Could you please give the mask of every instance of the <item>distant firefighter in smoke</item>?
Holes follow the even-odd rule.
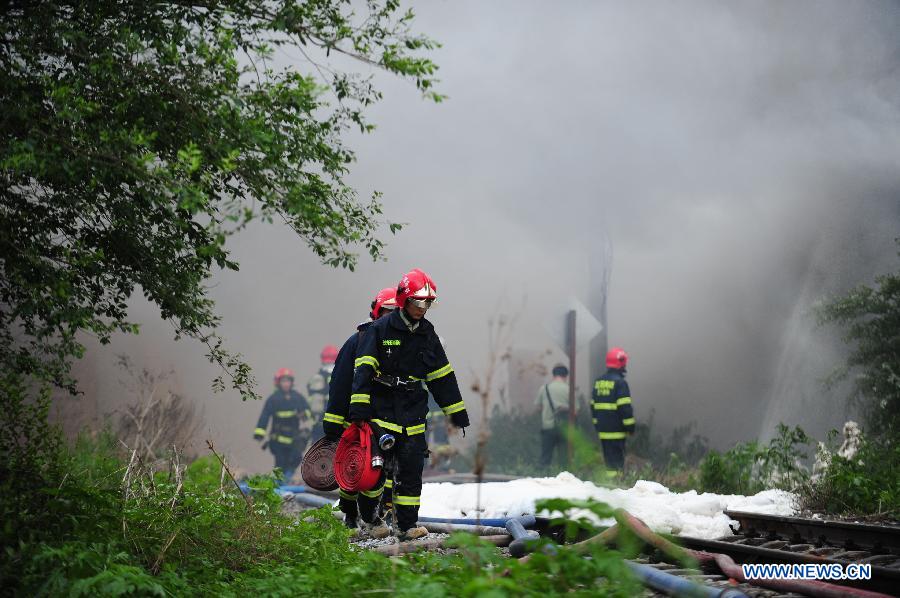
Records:
[[[607,372],[595,381],[593,392],[593,422],[601,443],[608,476],[613,477],[624,470],[626,436],[633,434],[635,429],[635,422],[629,386],[625,379],[626,367],[629,357],[625,350],[614,346],[606,355]]]
[[[286,481],[290,481],[296,468],[299,464],[309,435],[301,431],[300,424],[312,418],[309,405],[304,397],[294,389],[294,372],[287,368],[280,368],[274,376],[275,390],[266,400],[253,435],[258,442],[265,438],[270,419],[272,423],[268,441],[262,445],[271,451],[275,460],[275,466],[281,469]]]
[[[322,428],[318,425],[322,420],[328,398],[329,387],[339,349],[333,345],[326,345],[320,353],[320,366],[318,372],[307,381],[307,397],[312,414],[310,422],[312,441],[316,441],[323,436]]]

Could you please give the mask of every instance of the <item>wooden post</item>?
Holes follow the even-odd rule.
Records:
[[[570,310],[567,315],[567,334],[569,365],[569,424],[570,430],[574,428],[576,420],[575,405],[576,341],[576,310]],[[568,462],[571,468],[573,458],[573,445],[570,433],[567,437],[567,450]]]

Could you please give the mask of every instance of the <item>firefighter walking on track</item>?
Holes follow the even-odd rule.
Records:
[[[371,324],[358,345],[348,419],[355,423],[366,421],[376,430],[376,437],[388,432],[394,436],[393,457],[396,469],[393,496],[394,513],[400,541],[418,538],[427,535],[427,530],[416,526],[421,498],[423,468],[428,451],[426,439],[426,417],[428,413],[428,390],[432,393],[437,404],[455,427],[464,428],[469,425],[469,419],[455,375],[433,326],[424,316],[436,298],[436,287],[433,280],[423,271],[415,269],[404,275],[398,285],[396,299],[399,309]]]
[[[269,438],[263,449],[267,446],[274,456],[276,467],[282,470],[286,482],[290,481],[296,468],[299,464],[309,435],[302,433],[300,427],[301,422],[309,420],[311,415],[308,403],[302,395],[293,389],[294,379],[293,371],[287,368],[281,368],[275,373],[274,380],[276,389],[266,400],[253,435],[257,441],[262,441],[265,437],[270,418],[272,422]]]
[[[322,429],[325,435],[335,440],[339,439],[349,424],[348,419],[354,372],[354,363],[359,342],[372,322],[396,309],[396,288],[385,288],[378,293],[371,305],[370,319],[358,325],[357,330],[347,340],[337,354],[334,368],[330,379],[329,396],[323,419]],[[363,532],[377,538],[386,537],[391,532],[379,518],[379,502],[384,498],[390,504],[390,493],[393,483],[393,475],[385,475],[383,481],[370,490],[363,492],[352,492],[339,488],[339,507],[345,516],[345,525],[351,529],[357,529],[361,527]],[[358,522],[362,518],[362,527]]]
[[[608,476],[614,477],[624,470],[626,436],[634,434],[635,424],[631,395],[629,386],[625,379],[626,367],[629,357],[625,350],[614,346],[606,355],[607,372],[594,382],[593,394],[593,423],[600,439]]]

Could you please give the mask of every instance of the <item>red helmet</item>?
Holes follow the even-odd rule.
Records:
[[[613,347],[607,352],[606,359],[606,365],[608,368],[619,369],[623,369],[626,367],[629,357],[627,353],[621,347]]]
[[[322,350],[320,355],[322,364],[332,364],[336,361],[338,353],[338,348],[333,345],[326,345]]]
[[[290,377],[288,378],[294,379],[294,374],[292,370],[288,368],[279,368],[276,372],[274,376],[274,382],[276,386],[277,386],[281,378],[286,377]]]
[[[378,318],[382,309],[394,310],[397,306],[396,297],[397,293],[396,289],[392,287],[388,288],[385,288],[379,291],[371,305],[371,310],[370,315],[373,320]]]
[[[405,307],[407,299],[413,299],[432,300],[436,299],[436,285],[429,275],[421,270],[416,268],[405,274],[398,285],[396,295],[396,301],[399,307]]]

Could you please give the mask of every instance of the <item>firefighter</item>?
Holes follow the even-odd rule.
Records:
[[[427,454],[426,429],[426,416],[428,412],[428,390],[432,393],[436,402],[455,427],[463,429],[469,425],[469,419],[455,375],[433,326],[424,316],[436,298],[436,288],[432,279],[420,269],[414,269],[403,276],[397,288],[397,309],[370,325],[358,345],[348,419],[355,423],[366,421],[376,429],[376,435],[391,433],[397,440],[391,451],[396,468],[393,491],[393,510],[399,539],[403,541],[422,537],[428,534],[426,528],[416,526],[421,498],[422,475]]]
[[[307,395],[312,413],[311,425],[312,429],[312,442],[316,441],[323,436],[322,429],[316,424],[321,421],[328,398],[329,386],[334,366],[339,350],[333,345],[326,345],[320,353],[320,360],[321,364],[318,372],[307,381]]]
[[[635,429],[632,402],[629,386],[625,379],[626,367],[629,357],[625,350],[614,346],[606,355],[607,372],[595,381],[593,392],[593,421],[600,440],[608,475],[614,477],[624,470],[626,436],[633,434]]]
[[[358,342],[372,322],[396,308],[396,289],[392,287],[380,290],[371,304],[370,319],[360,324],[355,333],[350,336],[336,356],[334,367],[330,377],[329,395],[323,418],[322,430],[326,436],[338,439],[349,424],[347,420],[353,381],[354,363]],[[365,531],[377,538],[386,537],[391,532],[381,519],[381,499],[384,492],[386,501],[390,503],[389,493],[393,483],[393,477],[385,474],[383,482],[370,491],[359,493],[351,493],[339,488],[339,507],[345,515],[345,525],[352,530],[360,527],[358,519],[362,518]]]
[[[299,463],[308,438],[300,431],[300,423],[310,419],[311,413],[306,399],[293,389],[294,377],[292,370],[281,367],[274,376],[275,390],[266,400],[254,432],[254,438],[258,441],[264,440],[270,419],[273,421],[268,441],[262,447],[268,446],[274,457],[276,467],[281,469],[285,481],[290,481]]]

